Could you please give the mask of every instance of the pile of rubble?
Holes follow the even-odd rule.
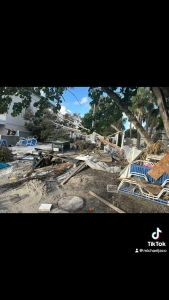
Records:
[[[15,157],[15,162],[19,161],[23,161],[27,162],[29,167],[17,178],[13,178],[16,185],[32,180],[35,184],[37,179],[47,182],[55,182],[60,187],[67,183],[69,180],[84,169],[89,168],[105,172],[120,174],[119,181],[120,181],[119,186],[107,185],[107,191],[115,193],[120,192],[133,195],[141,198],[162,204],[169,205],[169,151],[165,150],[162,144],[158,142],[153,146],[154,148],[145,149],[142,151],[134,148],[119,147],[100,137],[99,136],[101,142],[104,144],[104,150],[100,150],[97,143],[92,146],[90,151],[89,147],[84,147],[84,151],[80,152],[72,150],[64,154],[55,152],[51,149],[35,148],[35,151],[31,152],[27,152],[23,155],[20,154]],[[63,212],[76,210],[79,207],[83,207],[84,203],[81,199],[70,197],[70,199],[61,198],[60,205],[54,212]],[[119,209],[91,191],[89,193],[121,214],[125,212],[119,210]],[[42,203],[38,211],[50,211],[53,204],[49,204]],[[89,150],[86,155],[86,149]]]
[[[123,168],[119,165],[113,166],[113,162],[117,162],[118,156],[119,155],[120,160],[123,160],[123,155],[124,151],[118,151],[115,146],[116,156],[116,161],[114,158],[114,148],[109,146],[106,150],[99,150],[98,144],[91,144],[92,146],[85,149],[81,152],[72,150],[64,154],[52,151],[52,149],[34,148],[34,151],[27,151],[23,154],[20,147],[18,153],[15,149],[15,161],[9,165],[13,176],[8,175],[9,182],[4,184],[2,190],[6,191],[12,188],[15,189],[22,185],[22,186],[29,196],[31,190],[36,190],[36,180],[43,182],[56,182],[56,185],[61,187],[85,168],[89,168],[111,173],[119,173]],[[63,199],[65,207],[69,207],[69,210],[75,209],[84,202],[76,198],[77,197],[69,199]],[[52,209],[52,205],[46,205],[50,203],[44,203],[39,207],[39,211],[49,211]],[[15,205],[22,200],[14,190],[14,194],[10,200]],[[59,202],[60,208],[54,212],[63,212],[66,210],[62,204],[62,202]],[[85,154],[87,149],[89,154]],[[72,204],[74,208],[70,208]],[[33,198],[36,195],[32,194]],[[31,189],[31,182],[33,184]],[[29,181],[28,185],[25,184]],[[30,189],[27,189],[29,185]]]
[[[169,206],[169,151],[165,147],[165,146],[161,141],[157,141],[154,145],[143,150],[140,155],[121,171],[119,180],[121,181],[118,187],[118,191],[125,193],[134,195],[142,198],[148,200],[153,201],[157,203],[162,204]]]

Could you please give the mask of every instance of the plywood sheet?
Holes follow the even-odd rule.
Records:
[[[157,180],[166,172],[168,175],[169,173],[169,155],[168,153],[154,166],[153,167],[148,173],[153,179]]]

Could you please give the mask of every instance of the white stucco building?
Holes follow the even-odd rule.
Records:
[[[16,102],[20,102],[23,100],[18,96],[12,96],[13,101],[12,102],[7,113],[5,114],[0,114],[0,135],[6,135],[7,133],[7,129],[13,130],[16,131],[28,131],[25,126],[25,122],[26,122],[23,118],[23,117],[25,113],[25,109],[23,109],[21,113],[18,116],[14,117],[11,116],[13,105]],[[32,105],[36,102],[39,101],[40,97],[34,94],[32,94],[32,101],[30,106],[35,113],[38,110]]]

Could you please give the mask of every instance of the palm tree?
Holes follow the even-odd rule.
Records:
[[[136,96],[132,97],[132,105],[131,109],[137,116],[137,118],[141,125],[144,121],[146,123],[145,128],[148,133],[148,129],[150,128],[149,135],[151,139],[152,132],[157,122],[157,117],[159,113],[159,111],[157,107],[155,105],[156,102],[151,89],[143,87],[140,87],[137,92]],[[137,146],[139,149],[140,145],[140,136],[138,133],[137,138]]]

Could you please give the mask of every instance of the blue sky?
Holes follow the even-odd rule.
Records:
[[[75,113],[81,113],[79,114],[83,117],[85,113],[89,112],[90,108],[90,106],[89,104],[91,100],[88,96],[88,87],[76,87],[73,89],[69,89],[70,91],[71,92],[67,91],[63,94],[65,101],[63,100],[61,107],[61,113],[64,114],[68,112]],[[125,124],[126,129],[130,128],[129,127],[129,123],[127,120]]]
[[[88,87],[75,87],[74,89],[70,89],[63,94],[65,101],[63,100],[62,104],[61,113],[64,113],[68,111],[71,111],[71,113],[80,113],[81,117],[82,116],[90,110],[90,106],[89,103],[91,100],[88,96]]]

